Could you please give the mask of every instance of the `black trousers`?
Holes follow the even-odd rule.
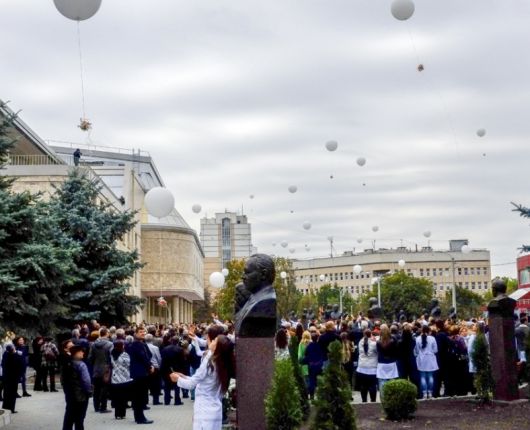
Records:
[[[144,414],[144,407],[146,404],[145,400],[148,395],[148,378],[147,377],[134,380],[132,384],[132,407],[134,414],[134,418],[136,422],[141,422],[147,419]]]
[[[109,384],[105,383],[102,377],[93,377],[92,381],[94,389],[93,398],[93,402],[94,408],[96,412],[107,410],[107,405],[109,394],[108,392]]]
[[[115,418],[125,418],[126,412],[127,403],[130,397],[130,393],[132,384],[130,383],[125,383],[121,384],[111,384],[111,390],[112,398],[115,411]]]
[[[88,399],[81,402],[69,399],[66,399],[66,406],[64,418],[63,423],[63,430],[73,430],[75,427],[75,430],[84,430],[84,422],[88,406]]]
[[[9,410],[13,412],[15,411],[15,407],[17,395],[18,380],[4,380],[3,406],[3,409]]]
[[[180,394],[180,389],[177,385],[177,384],[172,383],[171,381],[165,380],[164,383],[164,404],[168,406],[171,402],[171,393],[173,390],[175,396],[174,401],[175,405],[183,404],[182,403],[182,402]]]
[[[162,384],[161,375],[158,368],[153,373],[149,375],[149,391],[153,399],[153,404],[159,403],[159,398],[161,394],[161,388]]]
[[[34,387],[34,391],[42,391],[43,387],[45,386],[46,380],[46,369],[43,365],[39,365],[35,367],[35,369],[36,373]]]
[[[49,389],[50,391],[54,391],[56,389],[55,384],[55,375],[56,371],[54,366],[52,365],[53,366],[48,366],[42,367],[43,376],[43,380],[42,384],[43,391],[48,391],[48,387],[47,383],[48,375],[50,379],[50,385]]]
[[[370,395],[370,401],[375,403],[377,392],[377,379],[376,375],[369,375],[362,373],[357,372],[356,374],[357,382],[359,389],[361,393],[362,402],[366,403],[368,399],[368,392]]]

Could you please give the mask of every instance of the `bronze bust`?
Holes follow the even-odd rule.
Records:
[[[505,282],[502,279],[498,278],[492,282],[492,288],[493,298],[488,305],[488,312],[490,316],[499,316],[509,318],[513,318],[515,308],[516,304],[516,300],[512,299],[506,295],[507,287]]]
[[[431,300],[431,304],[430,306],[431,310],[430,311],[430,315],[436,319],[440,319],[441,315],[441,309],[439,305],[439,300],[435,298]]]
[[[274,261],[268,256],[264,254],[254,254],[247,260],[242,279],[244,281],[236,286],[235,323],[236,335],[240,337],[274,337],[277,327],[276,300],[276,294],[272,284],[275,278],[275,270]]]
[[[370,307],[367,313],[368,318],[372,320],[374,320],[381,319],[383,315],[381,307],[378,304],[378,299],[374,297],[369,298],[369,303]]]

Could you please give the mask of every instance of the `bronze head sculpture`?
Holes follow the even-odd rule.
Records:
[[[236,285],[235,323],[236,335],[242,337],[274,337],[277,326],[276,303],[276,296],[273,284],[276,274],[274,262],[268,255],[262,254],[254,254],[246,262],[243,276],[242,277],[243,283]]]

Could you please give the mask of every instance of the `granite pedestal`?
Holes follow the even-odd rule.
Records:
[[[236,339],[236,373],[237,377],[236,381],[237,391],[237,414],[238,430],[266,430],[264,399],[270,387],[274,370],[274,338],[243,338]]]

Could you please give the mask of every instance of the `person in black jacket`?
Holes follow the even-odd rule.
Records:
[[[63,353],[60,357],[61,369],[61,380],[65,397],[66,405],[63,423],[63,430],[72,430],[75,425],[75,430],[84,430],[84,422],[88,406],[89,399],[92,393],[92,388],[91,379],[86,365],[83,360],[84,356],[84,348],[78,345],[74,345],[69,339],[63,343]]]
[[[180,340],[178,336],[174,336],[171,340],[171,344],[162,349],[161,354],[162,359],[161,370],[161,374],[164,381],[164,404],[169,406],[171,399],[171,392],[174,391],[175,398],[174,405],[183,405],[180,395],[180,388],[170,380],[169,375],[174,372],[184,373],[185,367],[184,351],[179,344]]]
[[[15,409],[17,394],[17,389],[23,370],[23,359],[21,355],[17,353],[14,345],[9,344],[6,345],[2,360],[3,383],[4,387],[3,404],[3,408],[9,410],[13,413],[16,413]]]
[[[14,340],[14,344],[17,351],[22,357],[23,361],[23,366],[22,373],[20,381],[22,387],[23,397],[31,397],[31,394],[27,393],[26,380],[26,372],[29,362],[29,349],[27,345],[26,346],[26,341],[24,337],[20,336]]]
[[[320,336],[318,340],[318,343],[321,348],[322,352],[324,356],[324,368],[327,368],[328,356],[329,352],[328,348],[331,343],[336,340],[341,341],[340,337],[337,332],[335,324],[332,320],[325,323],[325,329],[326,329],[325,333]]]
[[[437,398],[441,396],[441,387],[443,382],[445,392],[449,393],[448,386],[448,376],[449,372],[448,370],[449,356],[448,358],[449,350],[449,338],[444,325],[444,321],[438,319],[435,323],[437,331],[434,336],[437,343],[438,351],[436,355],[439,370],[436,372],[434,382],[433,397]],[[445,397],[448,394],[444,393]]]
[[[132,406],[136,423],[141,424],[150,424],[154,422],[146,418],[144,414],[144,408],[147,408],[146,399],[148,399],[148,377],[154,370],[151,364],[151,353],[144,340],[147,331],[142,326],[135,329],[135,340],[130,344],[126,350],[130,357],[130,375],[133,380],[132,389]]]

